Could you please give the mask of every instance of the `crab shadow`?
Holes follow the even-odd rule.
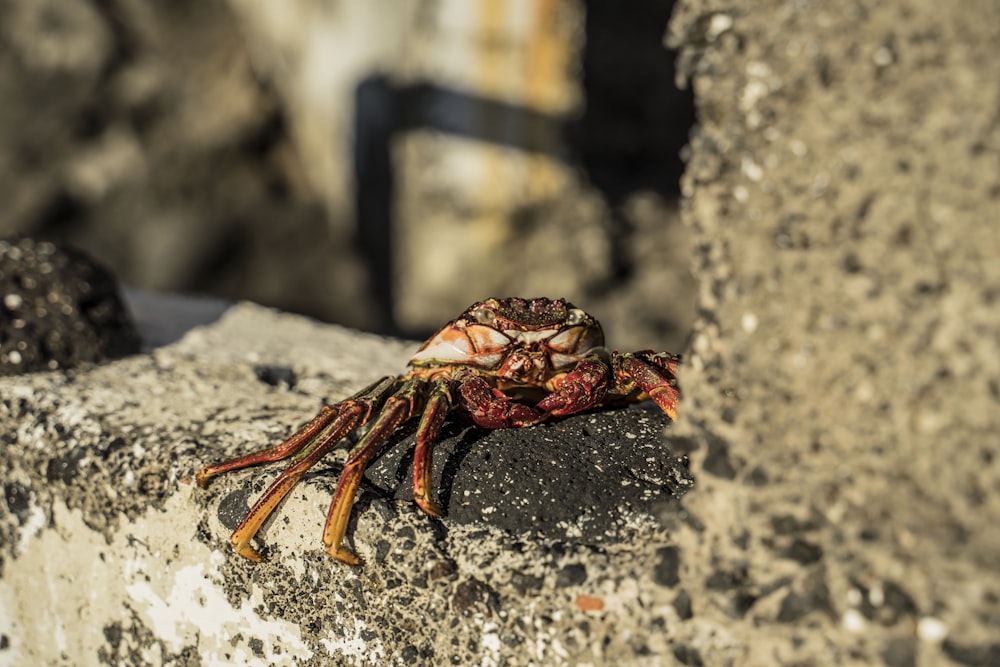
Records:
[[[515,534],[530,532],[549,539],[562,539],[591,544],[616,541],[619,528],[628,523],[627,515],[639,513],[658,517],[666,503],[676,507],[676,501],[694,485],[682,440],[664,434],[670,419],[648,406],[631,407],[579,414],[524,429],[483,429],[462,418],[446,422],[434,449],[431,493],[444,510],[445,521],[427,521],[434,530],[447,532],[449,525],[487,524]],[[364,472],[347,533],[353,536],[358,516],[372,508],[388,522],[406,509],[419,513],[411,498],[416,425],[411,423],[396,432]],[[342,462],[330,462],[313,467],[303,478],[332,497],[343,468]],[[341,447],[350,448],[363,434],[363,429],[347,438]]]
[[[435,490],[440,505],[444,510],[446,517],[451,503],[455,482],[465,460],[478,444],[488,436],[489,430],[471,424],[459,422],[449,422],[442,430],[439,441],[435,446],[435,460],[443,460],[443,465],[434,465],[433,479],[438,482]],[[394,494],[396,498],[412,500],[412,473],[415,455],[415,437],[411,435],[402,442],[405,448],[395,468],[395,490],[389,492]],[[440,468],[439,478],[437,472]]]
[[[404,501],[412,501],[412,473],[415,455],[415,439],[416,425],[411,422],[401,428],[399,432],[389,439],[364,472],[356,504],[358,509],[363,510],[376,498]],[[460,421],[450,421],[443,426],[433,452],[434,456],[432,489],[447,517],[447,510],[450,505],[455,481],[467,457],[491,432],[473,424]],[[302,477],[328,487],[331,494],[343,470],[343,463],[319,464]],[[350,448],[363,436],[366,429],[358,429],[347,437],[342,447]]]

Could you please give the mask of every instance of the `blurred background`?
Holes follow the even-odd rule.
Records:
[[[692,250],[678,215],[683,152],[694,118],[691,94],[675,86],[674,55],[662,45],[673,2],[666,0],[287,0],[4,0],[0,10],[0,237],[20,234],[72,243],[105,264],[127,285],[149,290],[245,299],[370,331],[420,339],[484,296],[563,296],[600,318],[614,347],[681,350],[694,316],[695,289],[687,267]]]

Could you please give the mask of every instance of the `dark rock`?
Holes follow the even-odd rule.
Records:
[[[272,386],[284,386],[289,389],[294,389],[297,379],[293,369],[286,366],[258,365],[254,367],[255,375],[260,381]]]
[[[249,488],[240,488],[226,495],[221,501],[218,508],[218,518],[223,525],[230,530],[235,530],[249,510],[251,500],[254,495],[253,489]]]
[[[530,575],[514,570],[511,574],[510,583],[517,591],[523,595],[529,591],[534,591],[539,589],[544,582],[543,578],[535,575]]]
[[[823,550],[819,545],[799,539],[796,539],[785,549],[780,553],[784,557],[793,560],[801,564],[806,565],[814,563],[820,560],[823,555]]]
[[[673,655],[679,662],[690,667],[702,667],[704,663],[698,650],[690,645],[684,644],[680,644],[673,647]]]
[[[56,458],[50,459],[46,468],[46,477],[49,482],[54,482],[58,481],[69,485],[77,476],[80,464],[87,456],[87,452],[83,448],[69,450],[65,455]]]
[[[980,644],[964,644],[946,639],[942,644],[942,650],[951,660],[969,667],[994,667],[1000,664],[1000,643]]]
[[[469,609],[478,603],[485,604],[489,602],[491,597],[495,597],[496,593],[486,584],[476,579],[468,579],[457,584],[452,601],[453,608],[459,612],[463,612]]]
[[[570,564],[563,568],[559,573],[556,580],[556,587],[564,587],[581,584],[586,581],[587,575],[585,566],[578,564]]]
[[[894,638],[887,640],[881,652],[881,656],[887,667],[916,667],[917,663],[917,647],[915,638],[911,636],[903,636]]]
[[[19,523],[23,524],[30,508],[31,496],[31,490],[16,482],[11,481],[4,483],[4,497],[8,510],[18,518]]]
[[[793,535],[800,532],[814,530],[816,527],[812,522],[802,521],[791,515],[784,514],[771,517],[771,525],[774,532],[779,535]]]
[[[708,440],[708,449],[704,463],[704,467],[705,471],[717,477],[725,479],[733,479],[736,475],[736,469],[729,456],[729,446],[727,442],[720,438],[711,436]]]
[[[680,556],[678,548],[674,546],[670,546],[659,549],[657,553],[660,559],[654,571],[654,579],[658,584],[669,587],[676,586],[680,580],[679,576]]]
[[[744,565],[736,570],[718,570],[712,573],[705,581],[705,587],[710,590],[725,591],[738,589],[747,584],[747,573]]]
[[[790,591],[782,600],[776,620],[783,623],[792,623],[799,620],[812,610],[812,604],[806,597],[794,591]]]
[[[890,627],[905,617],[913,617],[917,615],[918,609],[912,597],[897,583],[890,581],[886,581],[881,584],[881,600],[876,604],[869,588],[855,582],[856,587],[863,593],[862,602],[858,609],[868,619]]]
[[[433,481],[450,523],[485,523],[516,533],[535,530],[549,537],[591,543],[613,540],[617,517],[625,510],[654,516],[664,500],[680,497],[695,484],[684,457],[673,457],[662,431],[670,420],[657,410],[642,406],[577,415],[528,429],[488,430],[456,424],[446,425],[441,442],[435,447]],[[369,468],[365,476],[378,487],[385,488],[398,499],[412,500],[412,461],[414,444],[412,435],[395,442]],[[585,515],[589,520],[579,525],[580,533],[567,534],[567,529]]]
[[[693,610],[691,596],[687,591],[682,589],[673,600],[673,606],[680,619],[687,620],[693,617]]]
[[[139,337],[119,294],[118,286],[112,275],[84,254],[71,248],[28,238],[0,239],[0,375],[11,375],[29,372],[72,368],[82,363],[104,361],[139,352]]]

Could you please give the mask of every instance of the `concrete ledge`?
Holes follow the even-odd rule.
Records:
[[[667,421],[656,412],[634,409],[587,415],[534,429],[498,432],[452,428],[435,458],[435,479],[446,478],[442,493],[450,518],[433,522],[407,500],[408,438],[403,437],[373,467],[359,495],[348,537],[366,564],[354,569],[330,560],[318,543],[338,467],[336,455],[297,487],[261,531],[267,562],[254,566],[230,552],[227,536],[252,499],[281,469],[280,464],[219,477],[206,491],[192,485],[193,474],[201,464],[279,440],[326,402],[338,400],[380,375],[400,373],[414,347],[241,303],[215,323],[190,332],[178,342],[141,356],[66,374],[39,374],[0,379],[0,420],[14,426],[3,433],[2,576],[0,583],[0,664],[396,664],[416,662],[501,664],[505,659],[584,662],[651,649],[666,640],[655,629],[677,614],[671,603],[677,565],[669,530],[679,519],[674,499],[692,484],[683,461],[670,456],[662,433]]]

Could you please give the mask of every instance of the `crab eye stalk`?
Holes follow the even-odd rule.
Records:
[[[571,326],[579,324],[585,320],[586,314],[583,310],[576,308],[570,310],[566,318],[566,324]]]
[[[496,314],[492,309],[485,307],[477,308],[472,314],[478,323],[486,325],[490,325],[496,320]]]

